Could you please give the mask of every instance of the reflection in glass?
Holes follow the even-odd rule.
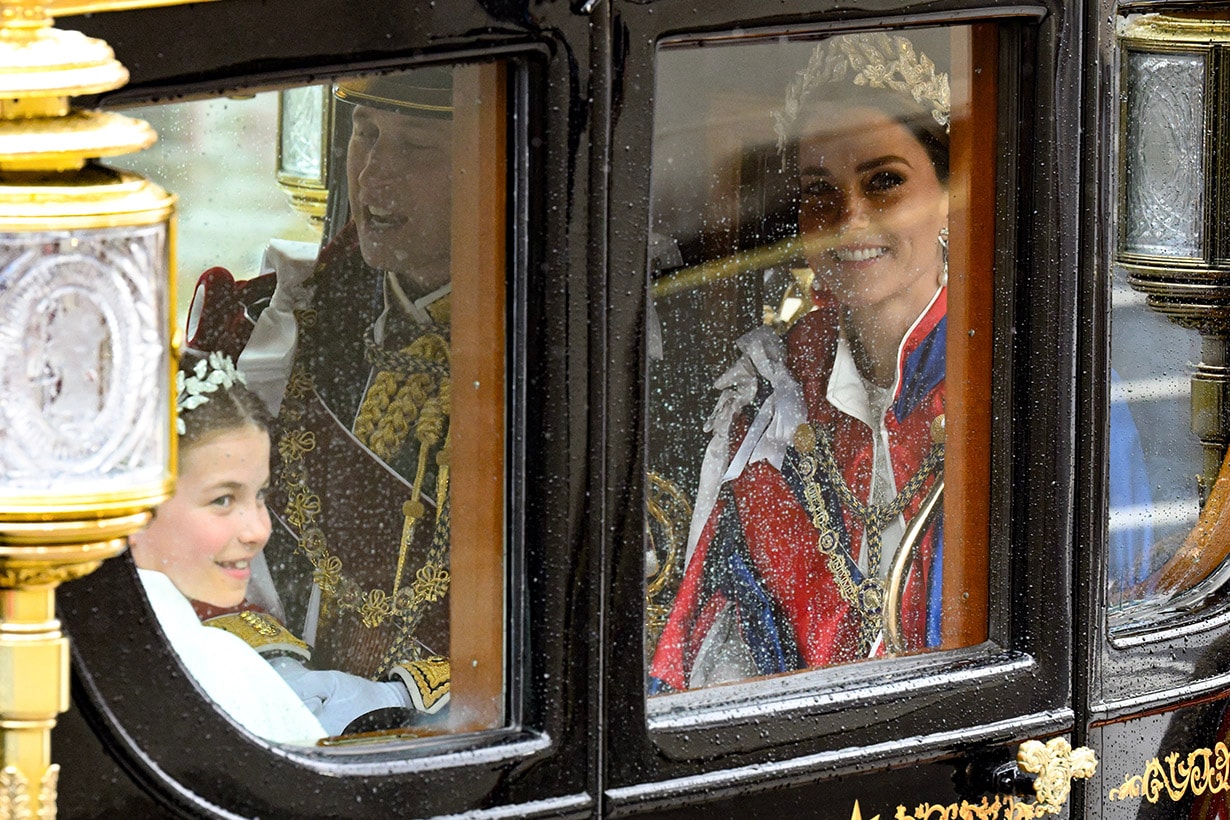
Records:
[[[258,649],[331,735],[378,732],[378,736],[407,737],[492,727],[503,724],[504,271],[506,122],[503,65],[432,68],[339,81],[331,89],[337,114],[331,140],[328,220],[321,244],[277,237],[267,242],[256,277],[238,279],[220,266],[206,271],[194,290],[187,342],[193,355],[217,354],[237,363],[249,390],[272,416],[268,508],[272,516],[268,546],[253,553],[240,600],[214,604],[169,574],[177,590],[195,603],[210,626],[224,626]],[[191,449],[182,457],[186,477],[194,463]],[[219,562],[234,571],[236,559],[228,553]]]
[[[1202,18],[1147,15],[1126,20],[1120,33],[1122,50],[1120,141],[1121,171],[1114,301],[1108,472],[1109,511],[1107,580],[1112,628],[1143,628],[1199,608],[1223,587],[1228,576],[1230,465],[1225,462],[1227,353],[1225,245],[1214,164],[1222,153],[1223,96],[1212,91],[1225,46],[1225,33]]]
[[[324,86],[310,86],[302,88],[286,89],[281,95],[282,110],[281,115],[280,170],[286,174],[307,180],[324,178],[323,165],[324,159],[323,146],[325,95],[328,89]]]
[[[1176,325],[1148,308],[1145,297],[1120,280],[1113,289],[1112,367],[1109,445],[1108,603],[1116,608],[1148,596],[1146,581],[1173,555],[1195,523],[1200,507],[1197,477],[1202,459],[1200,443],[1191,430],[1190,383],[1188,379],[1190,363],[1200,359],[1199,335]]]
[[[304,88],[292,88],[279,92],[279,142],[277,180],[288,196],[292,207],[307,215],[314,224],[324,220],[328,196],[326,167],[328,156],[327,148],[332,106],[332,94],[327,86],[311,86]]]
[[[949,154],[951,103],[947,70],[949,45],[963,38],[947,29],[894,34],[850,34],[800,44],[780,41],[726,48],[663,50],[660,54],[654,165],[652,266],[657,297],[650,327],[651,403],[648,577],[660,575],[662,533],[686,528],[682,577],[667,596],[650,588],[650,615],[670,597],[670,613],[659,637],[653,617],[648,620],[651,694],[939,647],[943,642],[943,487],[950,215]],[[753,262],[735,279],[703,281],[691,291],[674,284],[694,272],[662,270],[741,253]],[[656,502],[663,481],[694,499],[690,522]],[[741,77],[734,88],[715,91],[706,77]],[[899,618],[885,615],[891,595],[899,595]],[[721,395],[705,422],[711,387]]]

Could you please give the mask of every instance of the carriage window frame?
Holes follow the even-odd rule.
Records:
[[[199,690],[185,699],[183,687],[195,686],[164,639],[146,646],[159,629],[137,578],[126,558],[106,563],[99,571],[60,592],[61,616],[73,640],[76,707],[134,777],[160,801],[184,811],[270,812],[261,784],[288,800],[283,810],[311,793],[339,812],[357,798],[389,807],[411,801],[444,813],[468,810],[489,787],[491,776],[506,777],[519,767],[552,759],[568,749],[588,749],[585,733],[571,735],[559,727],[563,708],[549,705],[566,677],[557,672],[538,680],[533,666],[554,669],[569,656],[561,654],[534,665],[527,663],[528,647],[542,642],[556,616],[531,598],[533,584],[540,595],[555,596],[561,591],[531,572],[543,563],[542,549],[527,545],[524,519],[545,503],[531,487],[532,476],[561,468],[528,448],[541,441],[543,424],[531,429],[525,419],[544,389],[530,384],[531,363],[546,359],[544,344],[528,332],[533,315],[558,317],[570,307],[552,295],[531,299],[530,293],[553,291],[531,283],[563,276],[561,262],[548,263],[547,240],[531,226],[557,241],[565,232],[561,219],[542,206],[549,185],[539,174],[549,154],[561,151],[564,115],[553,115],[550,129],[540,119],[552,105],[547,77],[563,70],[543,43],[519,43],[456,53],[449,64],[497,63],[504,66],[505,121],[500,133],[507,150],[503,181],[504,316],[501,362],[504,384],[498,407],[503,415],[501,552],[501,678],[502,726],[453,734],[325,749],[280,746],[261,740],[227,719]],[[174,752],[189,747],[159,735],[159,715],[133,709],[122,695],[140,688],[150,703],[175,703],[177,708],[152,711],[183,716],[227,750],[187,762]],[[304,71],[300,78],[279,73],[277,84],[258,84],[253,91],[336,78],[419,68],[424,62],[401,59],[368,64],[344,60],[336,74]],[[563,808],[588,806],[587,768],[579,768],[536,793]],[[90,616],[103,596],[110,598],[109,615],[133,628],[119,636],[99,628]],[[135,95],[131,88],[117,94],[117,108],[170,101],[154,87]],[[194,98],[230,96],[248,91],[226,80],[213,88],[195,89]],[[559,391],[560,367],[554,362],[539,369],[538,381]],[[426,788],[441,771],[452,771],[456,787],[446,794]],[[220,780],[207,774],[215,770],[248,782],[248,788],[218,791]],[[168,670],[152,684],[143,680],[149,659]],[[179,14],[213,16],[224,12],[218,7],[174,10]],[[563,426],[567,409],[550,414],[550,425]],[[433,54],[433,65],[452,56]],[[557,101],[552,110],[572,112]],[[554,76],[551,87],[567,87]]]
[[[492,163],[504,184],[499,196],[492,197],[473,184],[473,179],[484,180],[485,167],[464,167],[454,180],[454,190],[463,189],[467,204],[479,197],[485,197],[488,201],[476,207],[454,206],[451,213],[452,220],[465,219],[478,220],[498,208],[499,212],[498,223],[490,229],[484,224],[475,227],[499,237],[499,244],[493,253],[483,253],[487,250],[482,244],[462,243],[459,255],[457,242],[453,247],[454,254],[463,256],[460,262],[454,260],[452,266],[454,272],[459,268],[469,276],[468,269],[483,271],[497,260],[503,271],[503,282],[489,286],[476,282],[461,282],[462,286],[492,287],[497,293],[483,293],[482,300],[501,312],[499,360],[500,372],[495,378],[499,395],[495,402],[485,402],[477,412],[491,404],[498,409],[501,432],[499,439],[500,491],[498,495],[502,502],[502,508],[487,536],[496,536],[500,557],[493,567],[499,578],[499,607],[502,613],[498,627],[500,644],[498,666],[502,670],[499,677],[497,724],[475,728],[464,727],[444,733],[430,732],[420,737],[391,735],[387,737],[362,737],[355,740],[331,738],[316,746],[289,745],[273,743],[257,738],[257,742],[281,748],[291,754],[361,756],[371,753],[384,754],[390,746],[410,751],[413,757],[415,746],[436,747],[449,744],[442,742],[446,737],[493,733],[498,734],[517,733],[522,720],[516,705],[521,698],[511,685],[517,677],[511,668],[511,633],[518,631],[509,624],[519,609],[514,603],[512,592],[518,585],[514,583],[514,568],[524,563],[514,555],[521,552],[513,546],[522,539],[514,524],[514,515],[510,502],[514,495],[513,488],[525,480],[518,472],[524,457],[520,449],[523,444],[514,433],[523,421],[524,409],[513,401],[513,396],[524,391],[522,384],[512,382],[517,373],[524,373],[523,350],[519,352],[509,341],[524,339],[524,330],[513,326],[512,296],[524,288],[525,249],[524,229],[515,229],[515,223],[523,223],[526,206],[524,187],[526,177],[515,173],[515,168],[524,167],[524,150],[528,140],[523,130],[518,130],[516,124],[526,119],[516,115],[525,109],[523,103],[508,93],[512,88],[525,85],[525,61],[514,58],[478,62],[462,59],[446,64],[452,66],[474,68],[465,79],[453,81],[477,89],[481,86],[484,94],[497,87],[500,122],[493,125],[478,122],[478,113],[472,114],[467,119],[468,133],[454,134],[448,145],[454,161],[469,162],[471,157]],[[468,342],[466,350],[454,353],[454,368],[459,362],[468,369],[473,392],[480,390],[480,378],[485,383],[490,374],[483,364],[475,368],[477,347],[473,342]],[[330,82],[345,84],[350,80],[397,75],[401,70],[412,71],[420,67],[412,64],[401,67],[383,67],[377,72],[354,71],[331,78]],[[331,241],[330,226],[332,221],[332,236],[336,236],[340,223],[350,221],[349,208],[344,203],[324,217],[324,238],[319,242],[322,248]],[[177,335],[181,333],[189,314],[186,305],[188,298],[195,298],[191,286],[173,288],[173,292],[179,291],[182,304],[172,311],[172,327]],[[344,175],[347,145],[325,143],[322,164],[336,166]],[[284,231],[295,222],[307,218],[305,214],[294,214],[297,207],[288,192],[274,191],[276,199],[292,199],[281,204],[285,212]],[[349,117],[343,127],[334,128],[334,120],[340,119],[340,114],[333,114],[323,126],[327,134],[330,130],[334,139],[350,134]],[[503,144],[495,154],[482,153],[475,150],[483,139],[490,139],[494,133]],[[475,496],[477,488],[468,486],[478,483],[471,478],[468,484],[458,481],[458,476],[453,474],[449,489],[452,493],[461,484],[466,497]],[[236,280],[244,280],[261,273],[257,265],[248,266],[237,258],[245,267],[234,268]],[[312,77],[309,84],[286,84],[274,89],[259,89],[267,93],[319,85],[319,78]],[[191,688],[210,705],[224,713],[194,680]],[[475,670],[488,666],[488,656],[480,653],[472,665]],[[205,160],[200,164],[209,172],[211,152],[203,148],[198,154]],[[166,635],[155,620],[152,633],[167,641]],[[237,95],[228,94],[203,98],[198,101],[217,100],[222,101]],[[190,278],[212,266],[204,265],[187,272]],[[478,72],[489,65],[497,69],[480,78]],[[225,226],[214,225],[208,229],[211,233],[225,232]],[[248,95],[240,95],[235,105],[247,104]],[[269,189],[274,189],[273,169],[269,169]],[[250,312],[245,312],[245,318],[254,324],[255,316]],[[139,117],[143,112],[141,107],[128,112]],[[484,700],[489,699],[489,693],[482,689],[479,696]],[[449,609],[465,608],[465,604],[459,601]],[[277,449],[275,432],[272,436],[271,449]],[[198,217],[200,223],[209,224],[209,217]],[[481,571],[488,576],[493,572],[490,566]],[[157,169],[150,168],[144,173],[157,175]],[[509,245],[514,236],[520,248]],[[459,309],[453,309],[454,324],[458,324],[456,317]],[[468,318],[469,326],[478,326],[473,318]],[[203,236],[207,229],[194,225]],[[473,408],[466,413],[470,417],[477,415]],[[489,653],[490,647],[484,646],[481,653]],[[126,557],[118,559],[121,563],[131,561]],[[485,509],[481,518],[490,518]],[[171,115],[180,113],[172,106]],[[455,612],[448,615],[451,622],[455,617]],[[462,668],[462,674],[469,673],[469,668]],[[485,109],[480,113],[490,115],[490,111]],[[273,510],[270,501],[271,514],[282,512]],[[202,118],[208,119],[211,114],[205,113]],[[483,686],[490,686],[489,681],[484,680]],[[447,599],[452,604],[456,595]],[[265,306],[258,302],[257,310]],[[143,593],[138,584],[138,596]],[[470,418],[471,425],[479,423]],[[476,311],[466,308],[471,315]],[[487,545],[479,551],[488,551]],[[470,596],[462,594],[463,601]],[[281,145],[275,147],[280,154]],[[169,187],[175,188],[173,179]],[[471,564],[476,559],[467,558]],[[167,104],[175,106],[179,101]],[[479,262],[478,257],[487,257]]]
[[[1097,157],[1103,166],[1097,191],[1111,228],[1104,232],[1089,265],[1101,273],[1106,287],[1091,294],[1083,312],[1089,317],[1088,355],[1102,381],[1089,387],[1091,410],[1086,422],[1094,445],[1087,496],[1091,501],[1081,529],[1099,549],[1081,564],[1081,573],[1092,580],[1084,601],[1091,656],[1099,659],[1096,671],[1088,674],[1093,727],[1172,707],[1175,702],[1199,702],[1224,689],[1230,677],[1230,659],[1211,663],[1207,659],[1225,656],[1217,649],[1230,633],[1230,605],[1224,567],[1209,578],[1223,578],[1195,607],[1168,611],[1164,601],[1145,611],[1146,617],[1116,622],[1110,612],[1111,505],[1109,479],[1111,471],[1109,410],[1113,401],[1111,340],[1115,331],[1112,283],[1126,278],[1127,273],[1116,258],[1122,227],[1123,141],[1126,137],[1121,94],[1126,53],[1130,48],[1121,43],[1115,26],[1107,26],[1101,35],[1100,52],[1115,56],[1097,101],[1102,144],[1112,146],[1111,153]],[[1112,20],[1122,23],[1142,10],[1124,7],[1107,9]],[[1180,381],[1186,381],[1191,372],[1175,374]],[[1186,430],[1190,419],[1179,417]],[[1174,332],[1197,334],[1175,327]]]
[[[654,800],[685,791],[735,788],[703,759],[720,753],[726,773],[746,786],[761,776],[736,765],[740,760],[768,764],[765,755],[783,744],[833,765],[911,731],[887,729],[889,721],[909,704],[945,699],[944,690],[1000,683],[1016,692],[1009,697],[981,693],[968,727],[988,731],[997,716],[1024,716],[1037,727],[1059,732],[1070,725],[1070,711],[1065,705],[1071,642],[1066,629],[1047,631],[1038,612],[1024,607],[1021,594],[1044,561],[1038,550],[1013,550],[1014,544],[1029,543],[1029,531],[1048,528],[1061,544],[1071,540],[1019,506],[1030,492],[1013,493],[1006,470],[1018,476],[1038,466],[1040,450],[1054,450],[1057,431],[1039,419],[1013,425],[1011,415],[1022,406],[1023,388],[1045,378],[1012,352],[1024,319],[1032,331],[1049,335],[1069,327],[1060,322],[1027,320],[1018,308],[1021,292],[1046,302],[1060,297],[1037,291],[1029,259],[1052,252],[1027,217],[1031,202],[1048,196],[1049,181],[1034,163],[1057,161],[1054,144],[1034,145],[1029,135],[1046,124],[1036,113],[1020,126],[1016,117],[1026,64],[1045,58],[1055,32],[1035,9],[892,17],[854,22],[757,28],[740,21],[737,32],[715,25],[703,34],[674,34],[670,19],[645,20],[644,30],[632,25],[631,43],[646,43],[628,58],[657,66],[656,49],[708,41],[744,41],[788,35],[985,23],[1000,43],[997,155],[991,407],[993,445],[990,470],[997,477],[991,492],[990,518],[1006,521],[1016,512],[1022,522],[1013,528],[993,527],[990,542],[989,642],[927,655],[868,661],[848,668],[834,667],[647,698],[632,673],[621,669],[616,687],[630,693],[611,710],[621,718],[613,733],[636,741],[622,746],[608,792],[618,804],[655,805]],[[648,209],[637,209],[640,225],[619,211],[612,213],[613,270],[637,270],[642,299],[648,298]],[[651,83],[642,74],[635,91],[626,85],[613,141],[627,155],[649,155],[651,126],[642,118],[629,125],[629,113],[645,98],[632,95]],[[630,611],[644,590],[626,578],[638,578],[641,558],[629,545],[619,551],[614,572],[622,611]],[[612,168],[612,202],[648,201],[648,172],[615,164]],[[625,618],[613,652],[618,658],[642,655],[643,620]],[[1066,609],[1069,573],[1059,571],[1032,589]],[[625,316],[613,302],[616,336],[638,332],[643,306]],[[916,736],[900,755],[922,755],[929,742]],[[624,545],[639,544],[641,535],[628,527],[621,537]],[[643,346],[634,362],[643,380],[648,366]],[[650,785],[633,786],[639,770],[642,781],[651,770],[659,780]],[[651,402],[644,380],[637,384],[638,400]],[[630,462],[643,470],[648,462],[643,454]],[[780,762],[764,770],[786,771],[790,764]],[[670,34],[647,36],[656,26]],[[644,489],[642,476],[629,482]],[[626,389],[621,380],[610,391]]]

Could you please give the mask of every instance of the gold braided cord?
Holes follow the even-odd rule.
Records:
[[[406,557],[417,522],[425,512],[420,500],[426,475],[428,459],[433,447],[438,443],[447,423],[451,404],[451,382],[446,378],[441,380],[440,393],[423,404],[415,429],[416,438],[419,444],[418,457],[413,485],[412,498],[403,508],[405,519],[393,589],[394,596],[399,590]],[[438,492],[437,501],[437,512],[443,508],[443,500],[448,496]]]
[[[366,444],[370,442],[378,420],[383,417],[394,397],[399,391],[397,373],[385,371],[377,375],[363,400],[354,428],[354,433],[359,440]]]
[[[443,435],[451,410],[451,380],[444,378],[440,381],[439,392],[424,404],[415,429],[416,437],[424,448],[434,447],[440,440]]]
[[[428,401],[433,385],[431,377],[426,374],[413,374],[404,380],[387,406],[380,410],[379,420],[366,443],[379,456],[387,461],[393,457],[404,445],[412,424],[416,421],[423,405]],[[380,374],[395,380],[398,376],[388,372]]]
[[[369,356],[379,370],[361,405],[354,429],[355,435],[385,461],[389,461],[402,448],[410,431],[436,386],[436,378],[418,367],[436,366],[447,372],[449,359],[447,341],[438,333],[428,332],[421,335],[400,350],[395,358],[378,355],[369,347]],[[439,377],[441,384],[448,379],[446,374]]]

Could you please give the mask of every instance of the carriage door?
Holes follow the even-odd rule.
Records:
[[[1071,357],[1077,240],[1075,201],[1054,186],[1077,179],[1074,135],[1060,128],[1075,101],[1055,80],[1060,52],[1072,52],[1064,6],[999,11],[971,4],[923,16],[904,5],[827,15],[804,3],[775,3],[773,18],[747,20],[747,4],[657,2],[614,5],[610,222],[608,487],[636,489],[607,495],[613,587],[607,622],[606,809],[614,816],[702,803],[732,813],[853,817],[1009,816],[1061,808],[1070,783],[1093,773],[1093,754],[1074,751],[1071,679],[1074,362]],[[1039,807],[1031,783],[1044,778],[1063,785]]]

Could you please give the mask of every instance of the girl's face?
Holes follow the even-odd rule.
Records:
[[[799,144],[800,200],[800,225],[805,235],[806,257],[823,287],[828,288],[841,303],[853,308],[876,306],[895,298],[903,298],[920,311],[935,292],[944,260],[938,239],[948,220],[948,195],[923,147],[907,128],[875,108],[831,107],[804,123]]]
[[[263,549],[271,533],[271,521],[264,501],[269,480],[270,446],[268,434],[252,425],[209,435],[185,451],[181,458],[181,471],[175,494],[158,508],[150,527],[130,537],[131,550],[137,567],[163,572],[186,597],[221,607],[233,607],[243,602],[251,574],[249,561]]]

